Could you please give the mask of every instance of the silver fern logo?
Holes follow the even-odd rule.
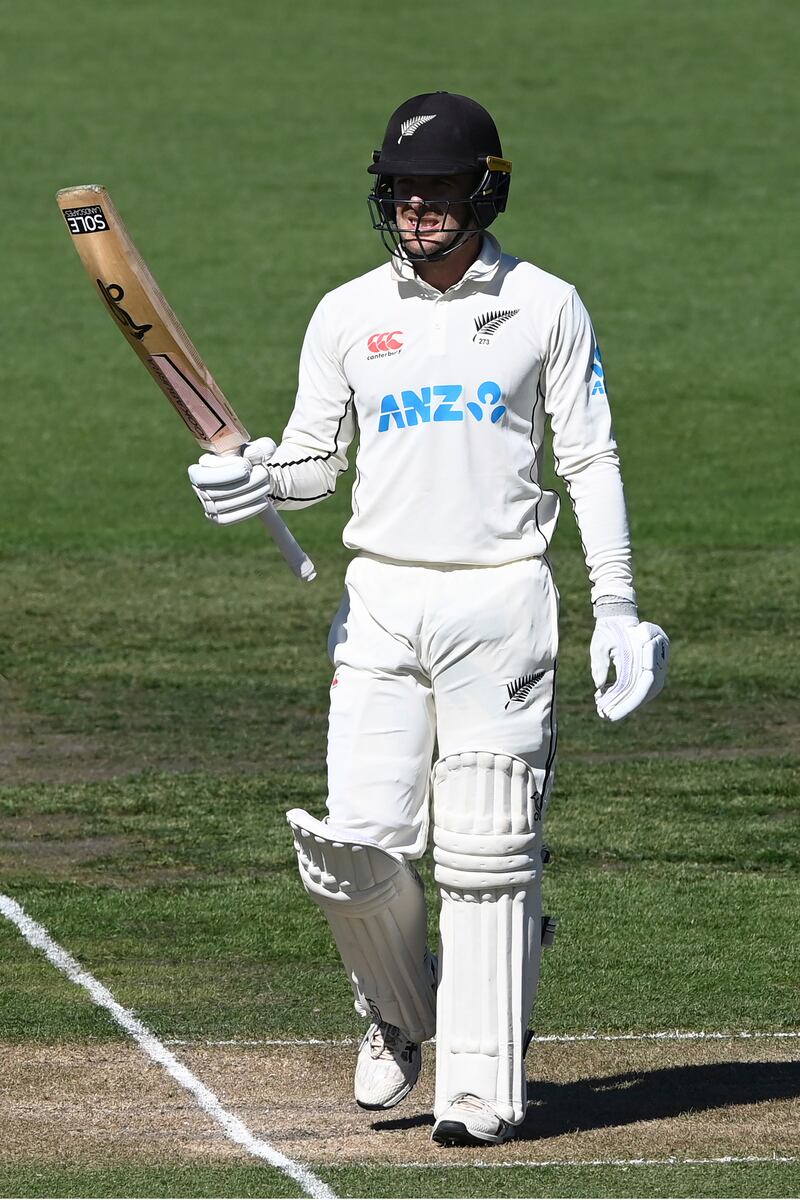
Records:
[[[503,324],[518,314],[519,309],[512,310],[499,310],[485,314],[474,321],[476,332],[472,340],[482,344],[488,344],[491,338]]]
[[[398,140],[398,145],[402,141],[403,137],[411,137],[420,128],[427,123],[435,119],[436,114],[420,116],[406,120],[401,123],[401,134]]]
[[[541,682],[547,671],[542,670],[521,676],[506,685],[508,699],[504,710],[508,710],[513,703],[522,705],[536,686]]]

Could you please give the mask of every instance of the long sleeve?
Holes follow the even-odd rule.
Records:
[[[268,464],[274,483],[274,502],[277,508],[298,509],[314,503],[333,493],[338,478],[348,467],[347,453],[356,429],[352,391],[345,376],[329,324],[325,296],[313,314],[306,332],[300,357],[298,390],[294,407],[280,444]]]
[[[591,584],[591,600],[611,595],[635,602],[629,529],[616,443],[614,437],[600,354],[587,311],[573,289],[562,306],[552,328],[540,384],[551,426],[556,471],[565,481],[575,514]]]

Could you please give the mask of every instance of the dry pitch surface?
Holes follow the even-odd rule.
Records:
[[[358,1110],[351,1098],[353,1046],[177,1046],[179,1056],[256,1135],[295,1159],[318,1167],[352,1164],[560,1162],[579,1163],[624,1159],[705,1158],[796,1155],[800,1146],[800,1039],[764,1037],[755,1040],[582,1042],[562,1044],[541,1043],[534,1047],[529,1115],[516,1141],[495,1150],[442,1149],[430,1143],[433,1050],[429,1046],[421,1084],[405,1104],[381,1117]],[[64,1166],[99,1166],[122,1159],[141,1164],[181,1164],[239,1159],[245,1155],[160,1068],[124,1042],[89,1045],[0,1046],[4,1069],[0,1095],[0,1125],[5,1131],[0,1154],[3,1165],[52,1162]]]

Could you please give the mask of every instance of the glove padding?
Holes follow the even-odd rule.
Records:
[[[596,687],[595,698],[598,715],[605,720],[618,721],[657,695],[663,687],[666,677],[669,654],[669,640],[665,632],[658,626],[649,622],[639,622],[635,616],[612,616],[598,618],[590,647],[591,672]],[[609,684],[608,677],[612,663],[617,677]]]
[[[203,454],[197,463],[187,468],[191,484],[202,505],[206,518],[219,525],[235,524],[258,514],[267,508],[272,490],[272,478],[266,463],[275,452],[276,444],[272,439],[265,437],[246,444],[241,454],[216,455],[211,453]]]

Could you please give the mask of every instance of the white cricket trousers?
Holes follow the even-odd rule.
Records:
[[[492,751],[520,756],[533,768],[539,793],[547,800],[552,783],[556,745],[555,698],[558,598],[548,563],[536,557],[497,566],[474,567],[408,564],[364,554],[352,560],[345,577],[345,594],[330,631],[329,650],[335,669],[331,689],[328,749],[328,810],[331,822],[414,860],[424,853],[428,835],[428,796],[432,758],[468,751]]]

